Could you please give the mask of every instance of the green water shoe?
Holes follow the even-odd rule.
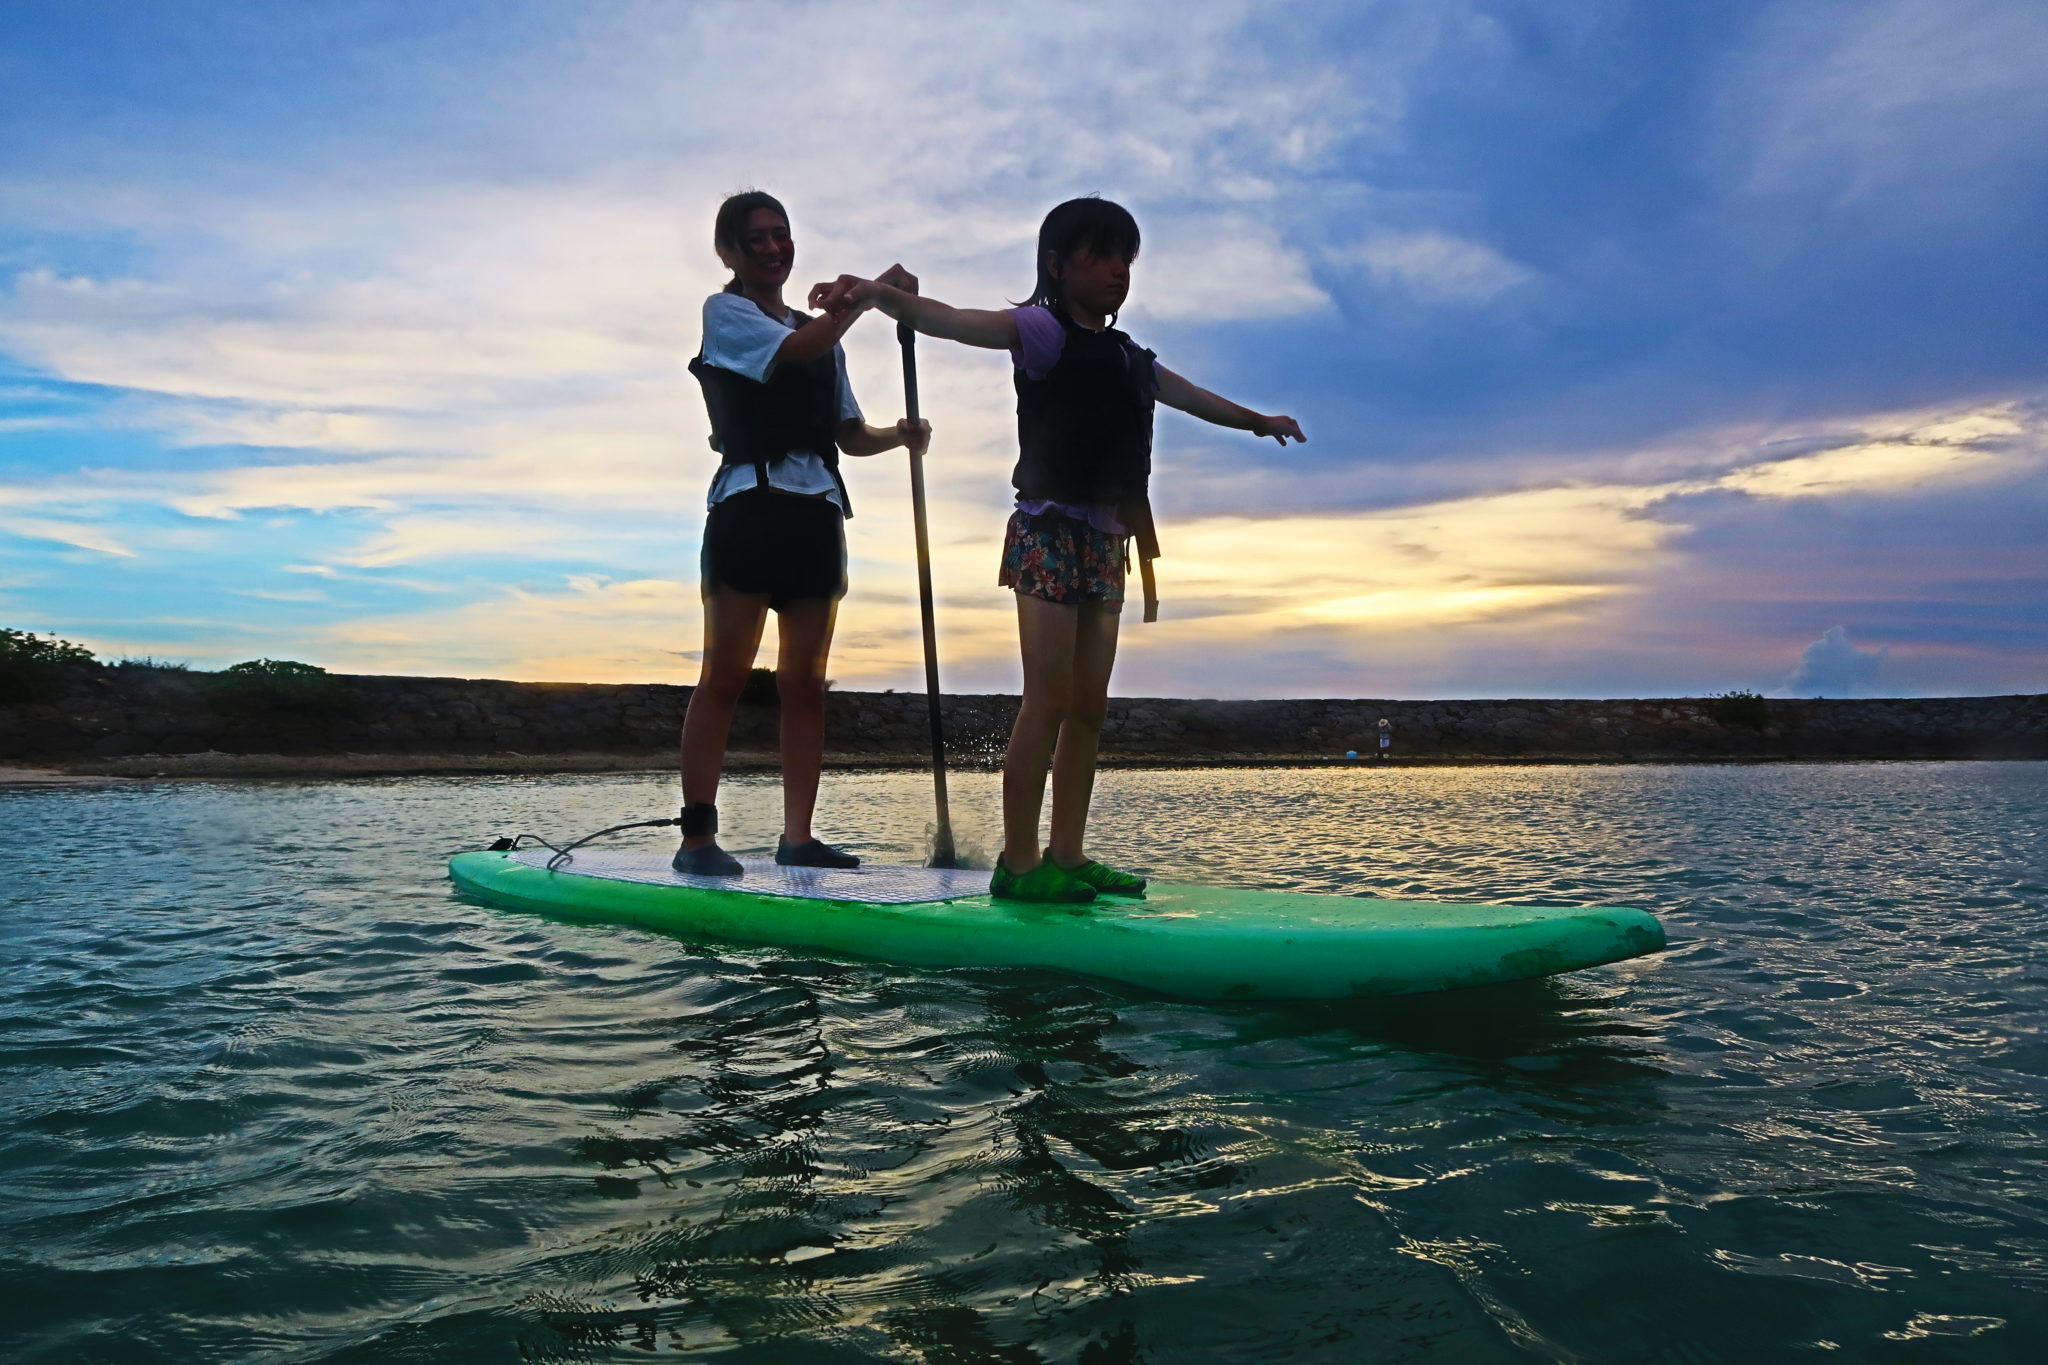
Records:
[[[1144,878],[1112,868],[1094,860],[1089,860],[1077,866],[1061,868],[1067,875],[1085,884],[1100,894],[1144,899],[1148,883]],[[1047,863],[1052,862],[1049,852],[1046,856]]]
[[[1096,900],[1095,890],[1049,860],[1044,860],[1027,874],[1012,873],[998,856],[991,878],[990,893],[993,898],[1049,904],[1084,904]]]

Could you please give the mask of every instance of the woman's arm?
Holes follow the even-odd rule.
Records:
[[[1157,371],[1160,384],[1159,401],[1198,418],[1223,427],[1249,431],[1260,437],[1272,437],[1284,447],[1290,438],[1298,443],[1307,440],[1292,416],[1259,414],[1198,386],[1160,365]]]
[[[878,281],[845,275],[832,282],[815,285],[810,293],[810,307],[822,309],[828,317],[873,307],[927,335],[991,349],[1015,349],[1018,339],[1015,321],[1008,311],[959,309],[916,293],[917,279],[896,265]]]
[[[905,417],[891,427],[874,427],[854,418],[837,424],[836,442],[842,454],[855,457],[871,456],[901,447],[913,449],[921,455],[929,444],[930,422],[921,420],[914,425]]]
[[[829,353],[859,317],[859,310],[849,310],[839,315],[821,314],[793,330],[776,350],[773,364],[804,364]]]

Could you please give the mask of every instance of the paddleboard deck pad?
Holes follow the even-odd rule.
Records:
[[[580,851],[557,871],[546,868],[547,850],[461,853],[449,863],[457,887],[485,903],[561,916],[636,924],[675,934],[930,968],[1029,967],[1089,976],[1191,999],[1323,999],[1419,993],[1563,973],[1655,952],[1665,945],[1664,929],[1654,917],[1637,909],[1460,905],[1279,891],[1153,884],[1145,900],[1106,899],[1087,906],[1050,906],[991,899],[986,872],[871,865],[849,870],[780,867],[766,860],[743,859],[743,877],[702,877],[675,873],[666,852]]]

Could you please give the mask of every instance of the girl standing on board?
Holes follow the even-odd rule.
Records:
[[[1154,400],[1215,424],[1286,442],[1305,440],[1293,417],[1260,415],[1207,391],[1165,368],[1113,324],[1126,296],[1141,237],[1133,217],[1119,205],[1093,197],[1063,202],[1049,213],[1039,231],[1036,286],[1026,305],[1008,310],[960,310],[916,294],[916,280],[906,275],[869,281],[850,276],[813,288],[810,303],[833,316],[851,316],[871,305],[929,335],[1012,353],[1021,453],[1013,477],[1018,499],[1007,530],[999,582],[1016,592],[1025,683],[1006,757],[1003,790],[1005,843],[992,877],[992,894],[1012,899],[1066,903],[1090,902],[1098,894],[1143,895],[1145,881],[1087,858],[1084,836],[1121,610],[1129,539],[1137,536],[1146,588],[1146,620],[1157,619],[1150,564],[1157,554],[1148,497]],[[1053,787],[1050,846],[1041,851],[1037,835],[1049,760]]]
[[[704,643],[699,683],[691,695],[681,735],[683,842],[672,863],[679,872],[739,876],[743,867],[716,844],[716,795],[733,714],[759,648],[767,612],[776,611],[779,629],[778,685],[784,814],[777,864],[853,868],[860,859],[817,840],[810,831],[822,759],[826,664],[838,603],[847,588],[844,520],[852,515],[838,456],[867,456],[928,441],[928,425],[900,421],[892,429],[867,426],[852,394],[839,341],[861,310],[813,319],[791,309],[781,296],[795,260],[788,215],[773,196],[754,190],[727,198],[716,215],[713,245],[735,278],[705,303],[702,350],[689,366],[703,387],[720,466],[712,485],[702,555]]]

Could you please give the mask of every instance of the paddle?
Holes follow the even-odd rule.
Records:
[[[944,754],[944,743],[926,507],[921,453],[914,448],[909,451],[909,461],[930,732],[937,819],[928,867],[951,868],[962,866],[956,853],[950,821]],[[913,425],[920,420],[914,330],[906,323],[898,322],[897,333],[902,352],[906,416]]]

